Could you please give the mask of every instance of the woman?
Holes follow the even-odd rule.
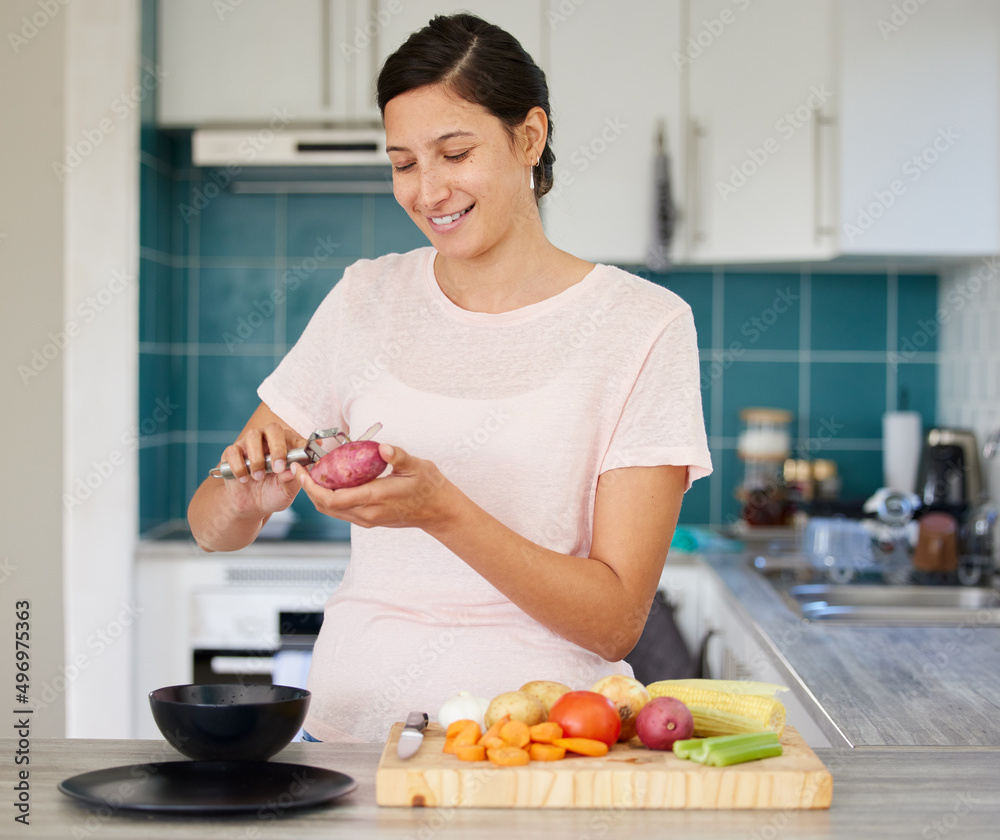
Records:
[[[435,711],[447,697],[464,688],[487,698],[537,678],[585,688],[607,673],[632,673],[624,659],[643,629],[687,486],[711,470],[701,410],[696,343],[691,309],[672,293],[618,269],[594,265],[560,250],[545,238],[537,202],[552,184],[551,122],[544,75],[511,35],[468,14],[436,18],[387,59],[377,82],[396,199],[430,240],[431,247],[355,263],[318,309],[300,340],[259,390],[261,404],[235,443],[222,454],[240,481],[206,480],[191,502],[189,517],[195,538],[205,550],[233,550],[251,542],[270,513],[287,508],[301,488],[321,512],[353,523],[351,567],[327,606],[308,684],[314,696],[306,728],[318,740],[384,741],[391,724],[413,710]],[[390,474],[362,487],[332,491],[316,486],[305,469],[284,460],[311,429],[336,425],[358,434],[377,421]],[[264,474],[264,455],[271,454],[274,472]]]

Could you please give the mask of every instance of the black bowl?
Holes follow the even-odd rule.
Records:
[[[163,687],[150,692],[149,699],[154,720],[167,741],[184,755],[197,760],[259,761],[268,759],[288,745],[298,732],[305,718],[311,696],[308,690],[288,686],[260,685],[208,684]]]

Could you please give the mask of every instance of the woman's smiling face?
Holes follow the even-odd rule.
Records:
[[[443,256],[467,259],[485,254],[498,244],[504,242],[521,221],[538,211],[528,181],[528,167],[535,162],[526,139],[520,141],[523,151],[516,147],[500,120],[478,105],[465,101],[439,84],[418,88],[393,98],[386,105],[384,113],[387,149],[393,168],[394,196]]]

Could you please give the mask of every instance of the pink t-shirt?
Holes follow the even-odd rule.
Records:
[[[702,413],[695,328],[690,307],[672,292],[614,267],[598,265],[582,281],[550,299],[510,312],[491,314],[461,310],[442,293],[433,274],[433,248],[354,263],[322,303],[299,341],[257,391],[277,415],[304,436],[316,428],[339,426],[357,435],[378,421],[384,425],[377,438],[433,462],[476,503],[525,538],[561,553],[584,557],[590,553],[596,482],[603,471],[630,466],[687,465],[689,483],[712,472]],[[443,701],[463,689],[488,698],[532,680],[553,680],[584,689],[606,674],[632,672],[627,662],[609,662],[554,633],[521,611],[480,575],[421,529],[351,528],[351,563],[342,584],[329,600],[308,683],[314,695],[305,728],[321,741],[385,741],[392,723],[419,709],[434,716]]]

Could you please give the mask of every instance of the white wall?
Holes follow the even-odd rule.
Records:
[[[30,18],[39,8],[31,1],[0,3],[0,109],[4,124],[0,139],[0,275],[3,293],[0,309],[0,386],[5,410],[0,411],[0,440],[4,441],[5,474],[0,487],[0,668],[4,678],[6,706],[14,704],[14,608],[16,601],[30,601],[29,708],[34,711],[32,737],[57,737],[65,731],[62,699],[44,708],[38,699],[44,686],[53,682],[63,665],[62,554],[64,519],[61,496],[64,414],[63,390],[65,354],[52,344],[49,333],[58,333],[65,324],[63,294],[65,256],[64,189],[51,173],[50,162],[59,158],[63,145],[66,14],[61,11],[32,32]],[[25,35],[21,35],[26,15],[29,19]]]
[[[1000,254],[965,264],[942,274],[937,320],[941,325],[939,344],[938,404],[938,424],[973,429],[981,446],[1000,426]],[[1000,455],[984,463],[986,480],[993,500],[1000,503]]]
[[[5,123],[0,169],[0,268],[5,293],[1,334],[4,348],[2,431],[9,466],[0,501],[4,522],[0,559],[10,570],[3,582],[0,666],[8,677],[13,673],[11,603],[22,598],[32,601],[31,702],[37,712],[35,736],[124,737],[131,732],[132,574],[137,517],[137,449],[130,436],[137,423],[138,109],[130,109],[139,69],[139,4],[128,0],[95,0],[68,4],[15,0],[0,4],[0,101]]]

